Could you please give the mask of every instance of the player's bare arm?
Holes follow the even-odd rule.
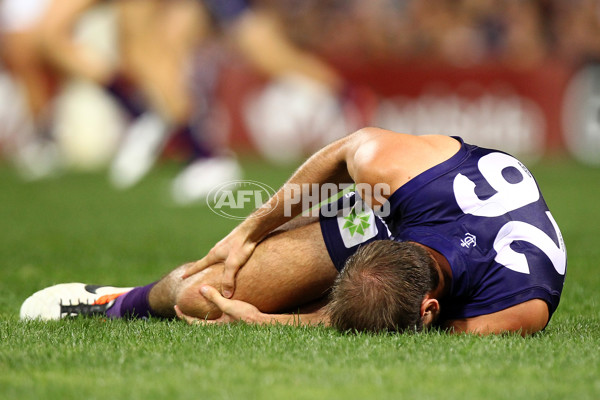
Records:
[[[516,333],[526,336],[539,332],[545,327],[548,321],[548,311],[546,303],[539,299],[534,299],[495,313],[466,319],[447,321],[442,326],[455,334],[463,333],[481,335],[486,335],[508,333]],[[220,324],[241,321],[252,324],[313,325],[329,325],[329,318],[325,307],[321,307],[314,311],[295,314],[270,314],[261,312],[251,304],[237,300],[224,299],[217,290],[209,286],[203,286],[200,291],[204,297],[220,309],[223,313],[220,318],[212,320],[197,318],[186,315],[176,308],[177,316],[189,324]],[[427,326],[433,321],[429,320]]]
[[[224,262],[225,266],[223,278],[223,294],[228,298],[233,295],[237,271],[241,268],[251,255],[257,244],[271,232],[300,214],[303,210],[301,202],[291,205],[290,209],[285,212],[285,205],[291,192],[287,189],[291,186],[306,184],[309,189],[312,184],[329,183],[352,183],[352,179],[348,171],[347,160],[353,156],[360,143],[367,137],[363,130],[341,139],[327,146],[310,157],[292,176],[274,196],[270,199],[258,210],[239,225],[228,235],[211,249],[206,256],[186,271],[184,279],[218,262]],[[271,210],[267,213],[263,213],[264,209]]]
[[[199,288],[202,296],[216,306],[223,313],[220,317],[216,319],[197,318],[183,313],[177,305],[175,307],[176,315],[189,324],[221,324],[242,321],[251,324],[269,325],[278,324],[298,326],[305,325],[327,325],[329,321],[325,308],[326,300],[311,305],[297,313],[281,314],[269,314],[261,312],[258,308],[251,304],[243,301],[227,299],[221,295],[219,291],[208,285],[204,285]]]
[[[546,326],[548,319],[548,311],[546,303],[539,299],[534,299],[495,313],[466,319],[447,321],[442,325],[452,333],[462,333],[484,335],[507,333],[518,333],[525,337],[540,331]],[[329,325],[329,319],[325,307],[321,307],[314,311],[295,314],[270,314],[262,312],[252,305],[243,301],[224,299],[216,289],[206,285],[200,289],[203,296],[221,310],[223,314],[220,318],[212,320],[197,318],[184,314],[180,309],[176,308],[177,316],[189,324],[220,324],[241,321],[252,324],[269,325],[267,324],[300,325]]]
[[[275,195],[239,225],[228,235],[211,249],[206,256],[188,268],[183,277],[186,278],[218,262],[224,262],[223,291],[225,297],[231,297],[234,290],[234,280],[238,270],[242,267],[249,258],[257,244],[274,230],[301,213],[301,204],[293,205],[289,214],[284,213],[284,206],[288,193],[286,186],[305,183],[321,183],[325,182],[350,183],[351,179],[347,171],[345,160],[349,147],[348,143],[356,140],[355,134],[334,142],[312,156],[301,166]],[[267,213],[263,213],[264,209],[271,210]]]
[[[549,315],[547,303],[540,299],[534,299],[495,313],[465,319],[448,321],[445,326],[455,333],[471,333],[485,335],[489,334],[512,333],[519,333],[525,336],[541,331],[548,324]]]

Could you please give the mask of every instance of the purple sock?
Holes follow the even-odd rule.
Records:
[[[148,285],[135,288],[125,294],[118,297],[113,305],[106,311],[106,315],[110,318],[144,318],[150,316],[157,316],[150,307],[148,297],[150,291],[157,282],[155,282]]]
[[[105,88],[113,97],[129,114],[131,118],[136,118],[143,114],[146,110],[145,102],[142,97],[132,86],[126,79],[121,76],[116,76],[112,81],[105,85]]]
[[[193,159],[204,158],[208,158],[213,156],[214,154],[209,143],[197,133],[190,123],[183,126],[179,129],[177,133],[187,142],[191,149],[193,154],[192,153]]]

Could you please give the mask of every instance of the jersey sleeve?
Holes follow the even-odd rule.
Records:
[[[356,193],[352,192],[344,195],[334,201],[323,206],[320,211],[320,227],[327,250],[334,265],[338,271],[342,270],[347,259],[362,246],[375,240],[387,240],[391,239],[389,231],[383,220],[360,199]]]

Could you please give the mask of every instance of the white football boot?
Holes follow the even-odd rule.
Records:
[[[237,160],[233,157],[227,156],[219,156],[217,157],[205,158],[197,160],[185,168],[174,180],[171,188],[171,192],[174,202],[180,205],[186,205],[205,200],[212,189],[225,182],[238,180],[242,178],[243,172],[241,167]]]
[[[64,283],[45,288],[35,293],[25,300],[20,309],[20,318],[26,320],[36,319],[43,320],[58,320],[65,317],[81,315],[85,316],[98,315],[105,315],[106,310],[112,306],[117,297],[131,290],[133,288],[123,288],[107,286],[89,285],[82,283]]]
[[[158,115],[151,112],[147,112],[136,119],[125,134],[124,139],[110,167],[109,178],[114,187],[121,189],[126,189],[131,187],[138,183],[151,169],[159,157],[169,137],[169,125]]]

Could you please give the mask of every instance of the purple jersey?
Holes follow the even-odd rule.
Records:
[[[380,220],[373,214],[374,224],[368,223],[365,240],[353,236],[354,242],[350,243],[338,217],[321,217],[321,225],[327,247],[336,267],[341,268],[346,260],[360,245],[374,240],[387,238],[399,241],[414,241],[435,249],[447,258],[452,270],[452,281],[448,297],[442,304],[443,319],[464,318],[493,313],[532,299],[541,299],[547,302],[551,316],[558,305],[566,271],[566,252],[562,237],[533,177],[523,164],[508,154],[467,144],[458,138],[463,145],[453,157],[415,177],[391,195],[388,202],[389,215]]]

